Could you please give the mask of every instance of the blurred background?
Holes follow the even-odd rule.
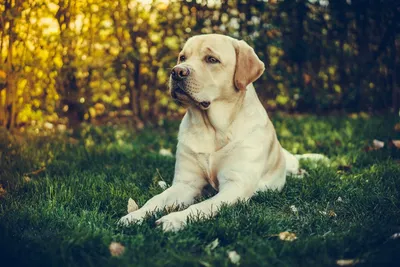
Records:
[[[139,127],[149,124],[156,125],[166,118],[180,117],[184,111],[170,100],[167,87],[169,73],[185,40],[193,35],[204,33],[220,33],[244,40],[252,46],[266,66],[266,71],[256,83],[256,88],[263,104],[270,111],[284,111],[290,113],[306,113],[321,114],[333,112],[397,112],[400,104],[399,82],[400,42],[400,6],[398,0],[263,0],[204,1],[128,0],[1,0],[0,8],[0,124],[9,129],[37,125],[49,128],[75,127],[83,122],[94,124],[102,124],[108,121],[123,121]]]

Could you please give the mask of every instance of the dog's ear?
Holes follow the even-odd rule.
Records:
[[[264,71],[264,64],[258,57],[254,51],[254,49],[248,45],[245,41],[238,41],[234,40],[234,45],[236,52],[236,65],[234,77],[234,82],[236,87],[240,90],[246,90],[247,85],[248,85],[256,80],[261,76]]]

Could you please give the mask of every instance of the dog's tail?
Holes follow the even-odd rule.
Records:
[[[307,153],[305,154],[299,154],[293,155],[296,159],[300,160],[301,159],[308,159],[316,161],[320,160],[324,160],[328,161],[329,160],[326,156],[322,154],[311,153]]]
[[[300,168],[299,160],[302,159],[308,159],[314,161],[323,161],[328,162],[329,160],[327,157],[321,154],[316,154],[312,153],[302,154],[303,155],[298,154],[294,155],[287,151],[287,150],[283,149],[284,157],[285,155],[286,164],[287,174],[291,174],[293,175],[302,177],[304,175],[305,171],[301,169]]]

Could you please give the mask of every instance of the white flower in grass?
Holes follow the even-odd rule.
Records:
[[[231,262],[236,265],[240,265],[239,264],[241,257],[236,251],[228,251],[227,254],[228,252],[228,256]]]
[[[396,233],[394,234],[389,238],[392,239],[396,239],[400,238],[400,233]]]
[[[297,213],[298,213],[298,210],[296,206],[295,205],[291,205],[290,208],[292,212]]]

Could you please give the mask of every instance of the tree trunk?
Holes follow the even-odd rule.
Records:
[[[135,60],[134,65],[134,87],[132,87],[132,91],[133,90],[132,94],[134,97],[135,102],[136,100],[137,113],[135,114],[137,118],[138,119],[142,121],[143,119],[143,114],[141,102],[141,93],[142,95],[141,88],[141,81],[140,74],[141,62],[137,60]]]
[[[60,1],[59,6],[59,10],[57,11],[56,18],[58,22],[60,30],[60,35],[62,47],[65,53],[62,58],[63,65],[62,65],[58,79],[58,84],[61,94],[61,104],[68,107],[64,112],[69,121],[69,125],[74,128],[79,126],[84,119],[85,108],[79,101],[79,88],[76,75],[77,69],[73,64],[75,60],[74,44],[74,40],[71,34],[70,23],[73,19],[72,9],[71,6],[75,3],[72,0]]]
[[[16,111],[15,106],[15,99],[16,95],[14,86],[15,82],[14,80],[13,65],[13,44],[14,40],[13,31],[14,22],[12,18],[9,22],[9,40],[7,58],[7,75],[6,98],[6,126],[10,131],[14,127],[15,123],[15,115]]]

